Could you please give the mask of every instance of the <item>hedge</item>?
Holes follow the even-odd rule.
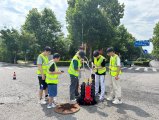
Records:
[[[149,61],[136,61],[135,60],[134,65],[140,66],[149,67]]]
[[[57,66],[69,66],[71,62],[72,61],[59,61],[57,64]]]

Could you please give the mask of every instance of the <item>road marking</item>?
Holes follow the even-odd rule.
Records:
[[[20,69],[24,69],[22,68],[17,68]]]
[[[146,68],[145,66],[144,71],[147,72],[148,70],[147,66]]]
[[[139,67],[134,70],[139,71],[141,67]]]
[[[123,67],[120,69],[126,69],[128,67]]]
[[[157,69],[156,68],[152,68],[152,71],[157,72]]]
[[[6,69],[12,69],[14,68],[8,67],[3,67]]]
[[[131,67],[127,69],[131,70],[134,69],[132,68],[134,67]]]

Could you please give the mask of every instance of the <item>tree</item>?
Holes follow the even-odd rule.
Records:
[[[155,27],[154,29],[152,41],[154,48],[153,46],[153,50],[152,54],[157,58],[159,58],[159,22],[158,22]]]
[[[14,29],[5,29],[7,30],[2,30],[0,31],[2,40],[2,44],[3,48],[6,48],[6,51],[4,55],[6,58],[3,58],[8,62],[12,62],[16,63],[18,51],[19,49],[19,41],[20,35],[18,31]]]
[[[117,26],[115,38],[114,41],[113,40],[111,47],[112,45],[119,54],[120,52],[120,56],[121,55],[123,60],[127,59],[131,60],[136,59],[139,57],[140,57],[141,52],[141,48],[137,47],[134,47],[135,38],[131,35],[133,34],[130,34],[124,26],[125,25],[120,25],[118,28]]]
[[[23,26],[23,30],[28,32],[29,33],[34,34],[37,40],[37,44],[39,45],[39,52],[41,49],[42,51],[45,46],[51,46],[53,50],[59,49],[61,44],[59,44],[60,42],[58,41],[60,36],[63,35],[61,31],[61,24],[58,22],[54,13],[51,9],[45,8],[40,12],[35,8],[31,10],[30,10],[28,15],[27,15],[25,24]]]
[[[72,40],[72,46],[80,46],[80,45],[82,42],[87,43],[87,47],[89,48],[89,56],[91,59],[92,55],[92,50],[98,48],[99,46],[102,47],[106,47],[110,46],[115,34],[115,27],[117,27],[120,23],[120,19],[123,17],[124,5],[120,5],[118,1],[119,0],[68,0],[68,9],[66,14],[66,18],[68,26],[67,28],[69,33],[69,38],[73,39]]]
[[[20,48],[21,52],[19,53],[21,53],[23,58],[21,59],[25,59],[23,60],[27,61],[27,59],[32,60],[34,60],[36,56],[38,48],[37,49],[38,45],[36,44],[37,40],[34,34],[31,34],[25,31],[22,31],[20,38]]]

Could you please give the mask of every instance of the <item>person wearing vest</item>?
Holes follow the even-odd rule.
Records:
[[[120,61],[121,63],[119,56],[116,54],[115,53],[113,48],[108,48],[107,51],[108,56],[110,56],[109,71],[111,78],[110,94],[108,98],[107,96],[107,100],[110,101],[112,101],[113,104],[122,104],[121,95],[121,88],[119,75],[121,74],[121,70],[120,66],[121,68],[121,64]]]
[[[85,55],[86,54],[82,51],[79,51],[73,58],[71,62],[69,67],[68,72],[70,75],[71,82],[70,87],[70,104],[76,104],[77,102],[75,98],[77,96],[79,96],[78,88],[79,82],[79,77],[80,69],[82,65],[82,59],[84,59]]]
[[[47,69],[46,78],[46,82],[48,86],[48,92],[49,98],[49,102],[47,107],[48,109],[56,107],[55,100],[54,102],[54,97],[58,96],[57,95],[57,86],[59,79],[58,81],[58,76],[63,73],[63,71],[59,71],[57,66],[56,63],[60,61],[60,55],[57,53],[56,52],[53,56],[53,60],[49,61]]]
[[[42,99],[43,95],[43,92],[45,92],[45,99],[47,99],[48,95],[47,85],[45,81],[46,73],[47,66],[49,61],[48,57],[51,53],[51,48],[48,46],[46,46],[43,52],[38,56],[37,60],[37,64],[38,68],[36,73],[37,73],[39,81],[40,88],[39,95],[39,99],[40,99],[39,103],[42,104],[46,104],[46,100],[44,100]]]
[[[98,50],[97,50],[93,52],[94,60],[94,64],[93,68],[95,69],[93,69],[95,73],[95,92],[96,96],[98,95],[99,91],[99,84],[101,87],[101,94],[99,98],[100,101],[103,101],[104,100],[105,90],[105,82],[106,68],[106,61],[104,56],[103,58],[102,54],[101,56]]]

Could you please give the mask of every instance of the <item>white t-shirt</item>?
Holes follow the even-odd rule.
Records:
[[[121,65],[121,61],[119,55],[117,58],[117,66],[120,67]]]

